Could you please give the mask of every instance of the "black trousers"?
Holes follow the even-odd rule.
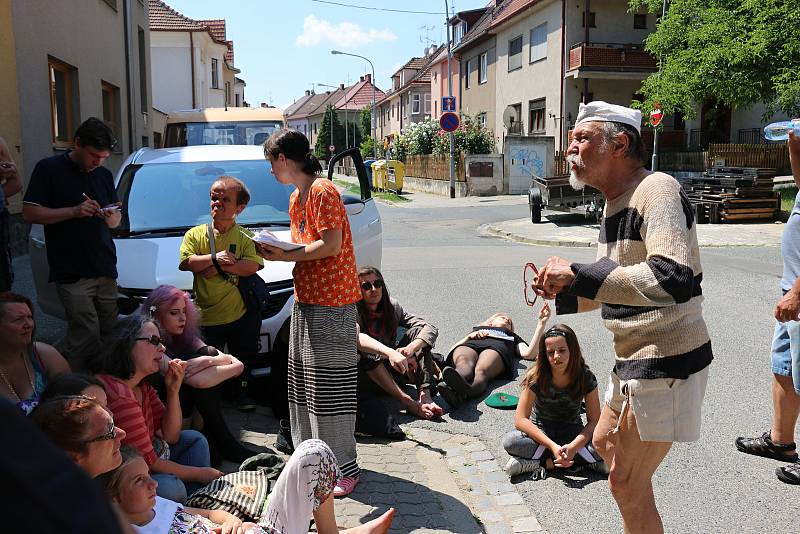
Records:
[[[246,312],[241,318],[233,322],[221,325],[209,326],[202,326],[203,338],[207,344],[215,347],[219,350],[231,354],[240,360],[246,366],[241,378],[246,378],[255,363],[258,352],[261,319],[259,315],[255,313]]]

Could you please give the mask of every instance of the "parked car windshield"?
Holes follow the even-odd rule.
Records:
[[[280,184],[270,172],[270,163],[265,160],[246,160],[242,161],[185,162],[137,165],[131,165],[126,168],[117,188],[120,199],[123,203],[124,215],[118,233],[137,233],[164,230],[187,229],[210,221],[210,186],[222,175],[233,176],[243,181],[251,192],[251,199],[244,211],[237,218],[237,223],[248,226],[271,224],[288,225],[289,218],[288,209],[289,197],[294,187]]]
[[[166,140],[165,147],[193,146],[198,145],[260,145],[275,131],[280,130],[283,126],[281,121],[266,121],[201,122],[193,123],[176,123],[167,125]]]

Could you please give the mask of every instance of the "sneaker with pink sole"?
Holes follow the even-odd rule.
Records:
[[[338,480],[334,488],[333,493],[333,497],[343,497],[348,495],[353,492],[359,481],[359,477],[352,477],[344,476]]]

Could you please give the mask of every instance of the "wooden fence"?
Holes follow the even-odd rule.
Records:
[[[448,155],[415,155],[406,157],[405,166],[405,176],[446,181],[450,179],[450,161]],[[455,177],[456,181],[462,182],[466,181],[465,174],[464,155],[460,154],[456,156],[456,170]]]
[[[711,144],[708,151],[709,163],[712,164],[718,158],[725,159],[725,166],[744,167],[772,168],[781,173],[790,170],[788,147],[784,142],[780,144]]]

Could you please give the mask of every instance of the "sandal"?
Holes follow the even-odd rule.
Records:
[[[472,389],[462,376],[458,373],[456,369],[452,367],[445,367],[442,371],[442,378],[447,385],[460,395],[466,396],[470,394]]]
[[[352,477],[342,476],[337,482],[334,488],[333,493],[333,497],[343,497],[348,495],[353,492],[359,481],[359,477]]]
[[[795,443],[785,444],[776,444],[771,439],[769,430],[761,436],[756,438],[738,437],[735,441],[735,445],[738,450],[744,453],[774,459],[781,461],[797,461],[798,455],[795,451],[796,447]]]
[[[776,473],[778,479],[787,484],[800,485],[800,462],[796,462],[786,466],[777,468]]]

